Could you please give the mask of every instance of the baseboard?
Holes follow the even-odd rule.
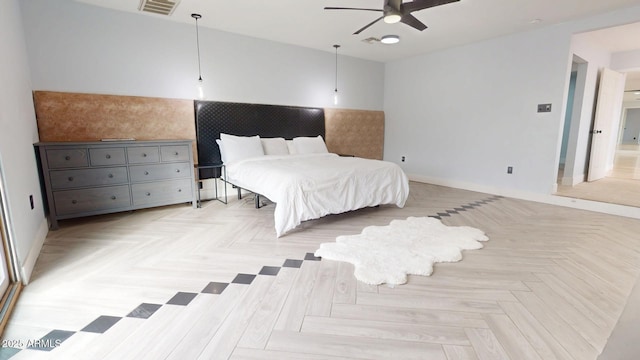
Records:
[[[35,238],[33,242],[33,245],[20,269],[21,273],[20,275],[22,283],[26,285],[29,283],[35,264],[40,253],[49,230],[49,224],[47,219],[43,217],[43,220],[39,228]]]
[[[443,186],[479,192],[548,204],[615,215],[633,218],[640,219],[640,213],[636,207],[614,204],[593,201],[573,198],[558,196],[550,194],[542,194],[510,189],[482,185],[471,183],[436,178],[412,174],[408,174],[409,179],[413,181]]]

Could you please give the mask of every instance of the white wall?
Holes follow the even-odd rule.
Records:
[[[386,116],[385,159],[395,161],[405,154],[408,161],[402,165],[409,174],[454,183],[467,183],[548,193],[553,179],[553,169],[547,165],[555,161],[557,153],[548,149],[556,148],[563,109],[564,84],[566,79],[568,38],[557,37],[547,30],[505,37],[387,64],[386,74],[385,111]],[[552,103],[552,113],[536,113],[538,103]],[[514,174],[508,175],[506,166],[514,166]]]
[[[195,22],[191,25],[95,7],[68,0],[31,0],[22,2],[34,90],[46,90],[194,99],[197,95],[196,87],[198,74],[197,63]],[[200,27],[200,43],[202,67],[206,98],[212,100],[309,106],[333,107],[333,93],[335,77],[335,54],[332,44],[327,44],[327,51],[320,51],[251,38]],[[384,64],[343,56],[339,56],[339,90],[341,97],[338,107],[360,109],[383,110]]]
[[[10,229],[21,267],[24,280],[28,279],[47,232],[47,223],[44,216],[33,143],[38,141],[38,136],[32,99],[30,78],[22,25],[18,0],[0,1],[0,76],[0,156],[0,166],[7,192],[6,199],[9,210]],[[30,208],[29,195],[33,195],[35,200],[35,209]]]
[[[385,159],[398,162],[403,154],[407,157],[407,163],[400,163],[411,177],[446,185],[489,190],[549,194],[555,187],[567,93],[572,60],[571,37],[574,33],[635,21],[640,15],[640,5],[625,10],[468,45],[408,59],[387,63],[385,75]],[[538,114],[535,106],[540,103],[553,103],[552,113]],[[509,176],[506,172],[507,166],[514,166],[514,173]]]
[[[639,49],[622,52],[617,52],[612,54],[611,61],[611,68],[618,71],[629,71],[631,70],[636,71],[640,69],[640,48]],[[637,45],[640,47],[640,43]]]

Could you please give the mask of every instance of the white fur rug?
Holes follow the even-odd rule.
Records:
[[[354,274],[357,279],[365,283],[375,285],[385,283],[389,285],[404,284],[407,280],[406,274],[431,275],[433,271],[433,263],[438,262],[456,262],[462,260],[462,250],[479,249],[483,247],[481,241],[487,241],[488,237],[480,229],[464,226],[446,226],[438,219],[427,217],[410,217],[405,220],[393,220],[388,226],[371,226],[364,228],[361,234],[348,236],[338,236],[335,243],[323,243],[315,253],[316,256],[331,260],[344,261],[354,264],[355,270]]]

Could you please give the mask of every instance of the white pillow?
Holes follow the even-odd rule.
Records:
[[[297,137],[293,139],[293,143],[298,154],[306,154],[325,153],[329,153],[323,139],[319,134],[317,137]]]
[[[220,139],[216,139],[216,143],[218,144],[220,152],[222,162],[225,163],[226,163],[226,157],[225,152],[224,150],[222,141]]]
[[[246,137],[224,134],[220,134],[220,137],[226,158],[224,161],[225,164],[232,163],[249,158],[263,156],[264,152],[259,136]]]
[[[287,146],[286,142],[284,138],[261,138],[261,141],[265,156],[266,155],[289,155],[289,150]]]
[[[289,154],[296,154],[296,151],[295,146],[292,140],[286,140],[286,146],[287,144]]]

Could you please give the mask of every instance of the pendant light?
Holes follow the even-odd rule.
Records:
[[[338,90],[337,86],[338,78],[338,48],[341,46],[336,44],[332,46],[335,48],[335,80],[334,99],[334,105],[338,105]]]
[[[190,16],[195,19],[196,27],[197,52],[198,62],[198,76],[199,74],[198,83],[198,95],[200,100],[204,99],[203,78],[202,80],[201,71],[200,53],[199,44],[199,37],[198,24],[198,20],[202,18],[201,14],[194,13]]]

